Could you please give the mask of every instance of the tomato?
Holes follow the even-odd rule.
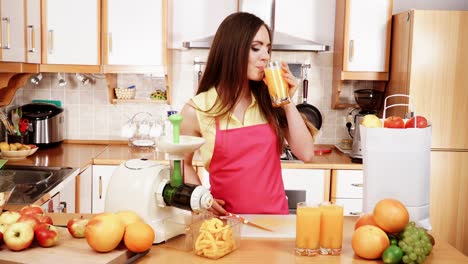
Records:
[[[426,128],[428,124],[427,120],[425,117],[421,116],[416,116],[416,118],[414,117],[410,118],[407,122],[406,121],[405,128],[415,128],[415,119],[417,120],[416,125],[417,128]]]
[[[404,128],[405,124],[402,118],[401,118],[397,116],[391,116],[387,118],[386,118],[384,122],[384,127],[387,128]]]
[[[387,264],[395,264],[400,263],[401,260],[403,256],[403,252],[400,247],[399,247],[395,245],[391,245],[383,252],[382,257],[383,262]]]

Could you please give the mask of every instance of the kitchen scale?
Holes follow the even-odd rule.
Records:
[[[154,161],[146,159],[133,159],[123,162],[112,175],[110,180],[105,203],[105,212],[116,212],[122,210],[133,210],[147,223],[151,225],[156,235],[153,243],[160,243],[186,232],[186,228],[192,216],[192,212],[203,212],[212,207],[213,198],[208,189],[202,186],[184,184],[183,169],[183,162],[184,154],[193,152],[203,145],[205,141],[202,137],[180,136],[180,125],[183,117],[179,114],[172,114],[169,119],[173,126],[173,136],[161,136],[156,142],[158,149],[169,154],[170,166],[160,164]]]

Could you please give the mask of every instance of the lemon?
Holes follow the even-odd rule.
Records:
[[[361,123],[364,127],[371,128],[380,128],[382,127],[382,123],[381,120],[375,115],[369,114],[365,116],[364,117]]]

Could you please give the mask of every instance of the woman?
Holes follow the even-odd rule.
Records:
[[[271,46],[271,34],[265,23],[259,18],[252,14],[240,12],[228,16],[221,24],[214,38],[208,57],[204,74],[200,82],[196,96],[185,105],[181,113],[184,119],[181,125],[181,134],[204,137],[206,141],[200,150],[202,160],[210,176],[211,192],[216,199],[212,209],[216,214],[223,214],[227,211],[235,213],[276,214],[288,214],[288,207],[281,174],[280,156],[286,139],[295,156],[304,161],[310,161],[313,157],[314,149],[313,136],[294,104],[290,103],[278,108],[273,107],[264,79],[264,69],[270,58]],[[185,182],[200,185],[200,180],[192,166],[193,153],[185,156]],[[297,82],[285,63],[282,63],[283,74],[289,86],[290,96],[297,90]]]

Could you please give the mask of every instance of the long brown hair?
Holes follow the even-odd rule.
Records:
[[[274,108],[266,86],[263,81],[256,81],[248,80],[247,75],[247,70],[250,50],[254,37],[263,25],[267,28],[271,43],[271,33],[268,27],[263,20],[252,14],[244,12],[239,12],[230,15],[223,20],[215,35],[208,57],[205,70],[198,87],[197,94],[204,92],[215,86],[218,94],[218,99],[213,108],[207,111],[217,117],[230,115],[240,97],[244,83],[248,82],[251,91],[258,103],[262,113],[269,122],[274,128],[278,137],[278,148],[282,151],[285,136],[283,131],[287,126],[287,122],[283,108]]]

